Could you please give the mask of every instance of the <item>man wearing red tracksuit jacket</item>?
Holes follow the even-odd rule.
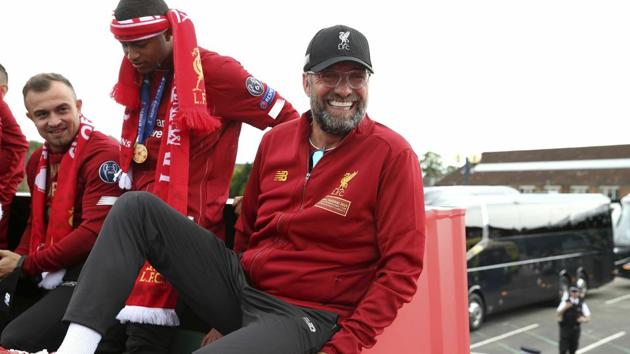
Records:
[[[8,249],[8,225],[10,205],[12,201],[18,185],[24,177],[24,161],[28,147],[28,143],[4,98],[8,90],[8,76],[4,67],[0,64],[0,249]]]
[[[300,120],[281,125],[265,135],[258,152],[243,202],[240,228],[243,232],[237,235],[235,251],[244,251],[240,262],[252,286],[294,305],[338,313],[340,330],[322,350],[327,353],[353,353],[364,347],[371,347],[377,334],[394,319],[397,309],[411,298],[416,289],[416,278],[420,272],[422,221],[423,208],[418,160],[410,146],[397,134],[366,116],[335,148],[327,152],[310,172],[308,158],[312,149],[308,140],[313,120],[309,111]]]
[[[201,348],[195,353],[332,354],[354,354],[374,345],[376,336],[395,319],[398,309],[413,297],[422,267],[425,228],[422,178],[418,159],[408,143],[397,134],[370,119],[366,113],[369,76],[372,70],[367,40],[359,31],[339,24],[319,31],[308,46],[303,78],[304,90],[311,99],[311,110],[300,119],[281,124],[265,135],[259,149],[242,204],[242,213],[237,226],[236,249],[243,252],[240,257],[206,232],[148,193],[126,193],[114,207],[90,256],[64,319],[72,322],[58,354],[91,353],[128,293],[145,257],[167,278],[199,315],[228,335]],[[113,257],[110,266],[103,270],[102,262]],[[230,326],[233,318],[242,320],[237,327]]]
[[[77,196],[75,201],[72,233],[51,248],[25,257],[22,266],[22,270],[25,275],[31,277],[36,276],[43,272],[49,272],[69,267],[83,261],[91,250],[104,220],[112,205],[121,193],[113,181],[113,176],[117,170],[118,147],[114,140],[95,130],[90,139],[90,143],[79,158],[80,169],[77,186]],[[42,153],[41,147],[34,151],[28,162],[26,170],[29,189],[33,189],[38,163]],[[63,154],[49,153],[49,168],[51,172],[48,184],[52,186],[56,185],[60,177],[58,173]],[[27,256],[31,230],[29,222],[20,241],[19,245],[14,252]],[[50,208],[54,196],[55,188],[48,188],[47,208]]]
[[[0,249],[0,277],[4,277],[15,270],[21,268],[25,285],[17,290],[28,288],[26,283],[40,286],[35,300],[24,298],[18,290],[15,297],[20,304],[10,316],[15,317],[2,331],[0,340],[3,347],[24,350],[54,349],[59,346],[67,325],[60,321],[70,298],[83,263],[92,249],[107,214],[121,193],[113,178],[118,171],[118,144],[111,138],[93,129],[92,124],[81,115],[82,101],[77,99],[69,80],[58,74],[39,74],[29,80],[24,89],[24,99],[28,114],[46,143],[32,153],[27,166],[27,178],[31,193],[31,211],[27,227],[15,252]]]

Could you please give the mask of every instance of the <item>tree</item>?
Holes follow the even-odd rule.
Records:
[[[444,176],[445,169],[443,166],[442,159],[440,155],[434,152],[429,151],[424,154],[420,160],[420,163],[423,173],[424,184],[428,186],[435,184],[438,180]]]
[[[229,197],[233,197],[238,196],[242,196],[244,192],[252,167],[252,163],[246,163],[244,164],[235,166],[234,172],[231,180]]]
[[[33,152],[42,145],[42,143],[37,141],[29,141],[28,144],[29,144],[27,152],[25,161],[28,161]],[[27,183],[26,178],[24,178],[20,184],[19,183],[17,191],[20,192],[29,192],[28,184]]]

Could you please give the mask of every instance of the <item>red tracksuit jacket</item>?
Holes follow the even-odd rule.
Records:
[[[274,89],[255,79],[234,59],[201,48],[201,56],[205,81],[208,111],[213,115],[221,118],[221,128],[211,134],[191,131],[188,203],[188,216],[192,216],[194,221],[224,239],[225,229],[223,218],[223,209],[228,197],[230,183],[235,163],[239,137],[242,123],[246,123],[261,129],[274,126],[282,122],[300,117],[289,102],[285,101]],[[146,141],[149,152],[147,161],[141,164],[132,163],[133,169],[133,190],[152,191],[155,178],[155,168],[164,127],[168,100],[167,89],[161,103],[153,133]],[[152,98],[155,94],[161,75],[154,75]],[[253,80],[262,86],[248,90],[247,84]]]
[[[357,353],[375,343],[374,337],[393,321],[399,308],[413,297],[422,266],[425,232],[423,191],[419,161],[407,142],[397,134],[367,117],[333,150],[327,152],[312,171],[308,173],[310,118],[308,112],[300,119],[277,126],[265,135],[259,148],[244,198],[241,217],[237,224],[236,251],[243,251],[241,263],[253,286],[295,305],[331,311],[340,315],[340,329],[322,349],[327,353]]]
[[[8,203],[16,192],[17,186],[22,179],[24,174],[24,161],[26,153],[28,149],[28,143],[19,126],[5,101],[0,96],[0,204]]]
[[[80,165],[77,180],[77,186],[74,210],[74,229],[70,234],[50,247],[27,257],[23,264],[23,270],[26,274],[31,276],[44,272],[52,272],[75,265],[86,259],[94,244],[106,216],[115,200],[122,192],[114,181],[113,169],[119,169],[118,164],[119,153],[118,142],[97,131],[93,131],[84,151],[79,155]],[[39,147],[31,156],[27,165],[27,180],[32,191],[39,160],[43,149]],[[28,250],[30,239],[30,217],[27,227],[15,252],[22,255],[28,255]],[[63,180],[63,175],[57,175],[57,181]],[[52,155],[48,161],[53,160]],[[48,207],[51,201],[47,201]]]
[[[28,149],[28,143],[13,115],[10,109],[0,93],[0,204],[5,212],[5,214],[0,224],[0,248],[5,250],[8,246],[7,236],[8,222],[9,215],[6,214],[19,184],[23,178],[24,174],[24,164],[26,153]]]

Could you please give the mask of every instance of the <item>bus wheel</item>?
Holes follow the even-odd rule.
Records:
[[[588,288],[587,277],[584,272],[581,272],[576,283],[576,285],[580,292],[580,296],[583,297],[586,295]]]
[[[485,312],[484,305],[483,301],[479,294],[475,293],[469,294],[469,327],[471,331],[479,329],[484,320],[485,316]]]
[[[565,293],[568,297],[568,293],[571,282],[568,276],[566,275],[561,275],[559,279],[558,297],[558,301],[561,301]]]

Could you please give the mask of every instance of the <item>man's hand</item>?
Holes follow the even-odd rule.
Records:
[[[21,256],[19,254],[12,252],[8,250],[0,250],[0,278],[3,278],[15,270],[16,267]]]
[[[205,346],[223,337],[223,335],[217,330],[213,328],[208,333],[202,340],[201,345],[201,347]]]

